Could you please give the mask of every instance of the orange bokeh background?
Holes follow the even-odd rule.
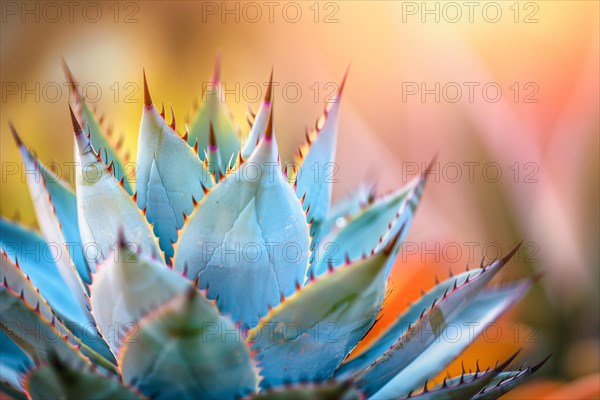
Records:
[[[211,74],[216,53],[222,56],[222,78],[231,92],[225,99],[245,134],[248,128],[244,118],[248,105],[256,109],[259,99],[251,89],[264,86],[273,65],[275,73],[275,124],[283,160],[290,160],[303,139],[305,127],[314,125],[334,82],[339,82],[347,64],[352,63],[343,99],[337,155],[339,166],[334,192],[337,199],[355,188],[361,180],[375,180],[381,193],[403,184],[437,153],[439,163],[407,240],[417,245],[418,253],[401,259],[393,271],[393,292],[381,324],[392,319],[411,301],[434,284],[434,274],[445,278],[450,265],[455,273],[495,252],[483,252],[486,243],[505,251],[521,238],[532,243],[535,256],[510,266],[500,280],[507,280],[537,272],[545,275],[522,304],[501,319],[501,327],[518,320],[537,328],[536,344],[517,343],[509,334],[491,347],[479,341],[465,354],[465,364],[488,366],[524,346],[523,357],[536,361],[553,352],[554,356],[540,374],[545,381],[513,396],[550,396],[567,381],[586,379],[596,385],[600,363],[598,335],[599,223],[599,4],[595,1],[518,1],[478,2],[471,16],[463,2],[350,1],[339,2],[276,2],[271,20],[265,2],[245,3],[227,2],[149,1],[145,2],[80,2],[70,17],[63,2],[57,2],[61,16],[42,2],[32,2],[26,14],[22,2],[3,2],[1,33],[2,104],[0,150],[3,166],[21,162],[6,123],[13,120],[24,140],[46,161],[72,161],[73,149],[67,108],[68,92],[59,62],[63,56],[81,83],[90,85],[89,97],[125,140],[125,147],[135,156],[142,105],[142,66],[146,69],[153,100],[173,104],[178,121],[183,121]],[[6,176],[4,166],[0,199],[1,215],[10,217],[18,212],[23,222],[35,225],[32,206],[22,176]],[[452,243],[464,250],[467,242],[476,242],[475,260],[465,252],[459,257],[448,257],[443,246]],[[499,166],[503,177],[495,182],[480,169],[492,161]],[[434,88],[437,82],[450,91],[425,95],[408,93],[409,88]],[[480,88],[489,83],[503,91],[497,102],[485,97]],[[464,163],[479,163],[471,180]],[[472,101],[468,97],[467,84],[477,85]],[[458,180],[449,175],[457,163],[461,167]],[[450,89],[462,89],[462,97],[456,101]],[[451,373],[460,372],[460,363],[450,366]],[[422,250],[434,248],[437,256]]]

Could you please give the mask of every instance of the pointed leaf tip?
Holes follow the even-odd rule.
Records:
[[[215,63],[213,73],[211,79],[212,84],[216,84],[220,82],[221,64],[221,55],[220,51],[218,51],[215,58]]]
[[[82,132],[82,128],[77,119],[70,104],[69,103],[69,108],[71,119],[73,129],[74,133],[78,134],[81,130]]]
[[[267,124],[265,131],[265,135],[264,136],[267,141],[271,141],[271,140],[273,136],[273,121],[274,107],[272,106],[270,110],[269,116]]]
[[[273,66],[271,70],[270,77],[268,87],[265,96],[264,101],[267,102],[271,102],[272,100],[272,92],[273,74]]]
[[[217,151],[217,143],[213,125],[212,120],[209,123],[209,150],[212,151]]]
[[[351,63],[349,63],[344,74],[339,86],[338,93],[338,97],[341,97],[342,94],[344,89],[347,77],[348,76],[351,65]]]
[[[71,90],[76,91],[76,80],[65,59],[62,56],[61,61],[63,72],[71,89]]]
[[[153,103],[151,97],[148,87],[147,80],[145,72],[145,69],[143,69],[143,73],[144,93],[144,102],[145,106],[150,107],[151,107]]]
[[[14,140],[18,147],[22,147],[23,145],[23,143],[15,127],[11,121],[8,121],[8,124],[12,134]]]
[[[501,259],[501,260],[503,264],[508,262],[517,252],[520,248],[523,243],[523,241],[520,241],[506,256]]]

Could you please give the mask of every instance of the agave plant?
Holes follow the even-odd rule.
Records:
[[[359,353],[356,349],[374,325],[384,303],[390,271],[422,196],[426,173],[394,192],[379,196],[367,185],[331,206],[331,181],[324,171],[334,160],[339,110],[345,77],[333,102],[329,103],[313,130],[309,130],[296,162],[282,167],[274,129],[271,84],[256,114],[249,113],[250,130],[243,141],[222,99],[218,68],[211,81],[216,89],[207,92],[182,136],[176,132],[175,115],[169,125],[152,101],[144,73],[144,97],[135,174],[127,174],[127,158],[101,117],[97,118],[77,89],[76,80],[64,65],[73,95],[71,114],[76,150],[76,190],[43,163],[25,146],[14,127],[10,125],[21,154],[41,234],[8,219],[1,219],[1,325],[2,331],[1,390],[14,398],[256,398],[385,399],[410,398],[496,399],[529,377],[541,364],[507,371],[514,356],[490,369],[470,371],[428,389],[427,381],[437,376],[489,324],[523,296],[532,283],[530,278],[491,288],[489,283],[516,252],[438,283],[378,335],[373,335]],[[440,340],[447,327],[469,323],[470,334],[453,341]]]

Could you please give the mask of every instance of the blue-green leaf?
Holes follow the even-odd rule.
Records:
[[[154,224],[154,232],[159,239],[160,245],[168,261],[173,255],[173,244],[177,241],[179,229],[184,225],[184,214],[188,215],[193,211],[195,201],[200,200],[203,196],[202,185],[210,188],[213,184],[213,180],[203,166],[196,153],[165,121],[156,109],[151,100],[146,80],[144,75],[145,98],[138,142],[137,169],[137,204],[140,209],[146,209],[146,216],[149,222]]]
[[[261,387],[276,386],[289,381],[293,382],[302,380],[319,381],[328,380],[342,361],[372,326],[381,307],[386,289],[386,266],[392,262],[397,248],[394,241],[386,250],[338,269],[329,274],[310,283],[271,311],[250,333],[248,338],[252,343],[257,355],[264,379],[261,383]]]
[[[425,182],[424,176],[414,179],[407,185],[371,204],[361,211],[340,227],[335,227],[326,235],[319,240],[311,257],[310,273],[317,276],[325,272],[329,264],[340,265],[345,258],[353,259],[386,246],[390,239],[394,237],[404,225],[403,234],[400,238],[400,243],[404,240],[414,216],[416,208],[419,204]]]
[[[517,247],[504,258],[493,262],[479,271],[475,276],[465,281],[462,285],[452,289],[439,299],[435,300],[429,308],[423,310],[423,315],[386,353],[364,371],[359,374],[358,379],[359,386],[369,396],[377,393],[401,372],[421,356],[444,333],[446,328],[458,318],[463,311],[516,252],[519,248]],[[399,395],[396,391],[392,395]]]
[[[59,353],[61,358],[69,362],[88,361],[77,348],[78,343],[65,327],[55,317],[48,321],[38,310],[40,303],[32,304],[27,303],[8,287],[3,284],[0,287],[0,318],[2,331],[32,358],[45,358],[52,349]]]
[[[119,382],[116,377],[104,376],[94,368],[83,364],[77,365],[72,365],[62,362],[58,356],[51,356],[49,362],[30,371],[26,377],[25,384],[29,394],[33,400],[42,399],[78,399],[101,400],[109,399],[130,400],[139,400],[143,398]]]
[[[315,131],[307,133],[307,142],[300,151],[301,165],[296,176],[296,192],[299,198],[304,198],[303,207],[307,212],[307,221],[318,223],[324,220],[328,216],[331,200],[332,186],[337,168],[334,162],[339,118],[339,108],[347,71],[335,96],[326,106],[323,115],[318,119]]]
[[[119,358],[124,381],[139,388],[145,395],[157,399],[233,399],[256,392],[257,375],[252,364],[249,351],[233,324],[225,318],[219,315],[219,311],[193,287],[185,293],[142,320],[126,339]]]
[[[459,400],[468,399],[475,395],[488,385],[501,374],[504,369],[512,362],[518,353],[518,352],[502,363],[491,370],[480,371],[478,363],[475,373],[466,374],[463,370],[461,376],[448,379],[444,379],[443,383],[430,389],[427,388],[426,382],[422,392],[415,395],[409,395],[409,399],[426,400]],[[388,399],[397,399],[399,396],[393,396]],[[382,400],[387,397],[381,397]]]
[[[268,88],[264,99],[261,103],[247,138],[241,151],[242,158],[246,159],[250,157],[260,140],[264,134],[271,111],[273,73],[272,70]]]
[[[204,89],[202,106],[193,116],[188,137],[188,144],[193,147],[197,142],[200,149],[204,149],[208,147],[209,143],[209,127],[211,123],[213,124],[217,143],[218,143],[221,162],[220,167],[221,173],[225,174],[228,166],[231,167],[235,164],[237,154],[240,150],[241,145],[238,135],[238,128],[232,118],[231,113],[226,105],[224,100],[222,84],[220,80],[220,60],[217,59],[213,76],[210,83]],[[199,156],[204,160],[202,151]]]
[[[285,400],[289,399],[300,400],[311,400],[315,399],[322,400],[363,400],[364,398],[358,389],[354,387],[350,381],[327,381],[329,382],[311,383],[303,383],[296,385],[287,385],[283,387],[268,389],[262,393],[250,398],[253,400]]]
[[[83,248],[77,227],[77,211],[75,195],[68,186],[55,175],[43,166],[29,151],[22,142],[15,128],[11,124],[10,128],[21,153],[25,169],[35,173],[26,175],[30,193],[39,225],[47,241],[57,248],[58,254],[55,261],[62,278],[71,290],[84,314],[88,317],[88,321],[92,321],[87,308],[86,288],[83,282],[89,282],[89,272],[87,264],[83,256]],[[72,263],[71,257],[78,262],[78,268]]]
[[[133,194],[133,190],[123,160],[118,151],[122,145],[122,140],[119,140],[114,146],[110,143],[109,138],[110,130],[104,130],[94,114],[89,108],[85,100],[77,87],[78,83],[71,72],[67,65],[63,59],[63,69],[71,91],[71,97],[73,100],[73,106],[80,124],[89,135],[91,144],[96,152],[105,164],[113,166],[113,173],[117,180],[123,179],[123,185],[129,194]]]
[[[528,280],[498,288],[486,289],[479,293],[470,305],[453,320],[448,322],[448,326],[444,331],[423,353],[404,369],[376,394],[376,396],[406,394],[420,386],[428,379],[433,378],[438,374],[467,348],[483,331],[514,304],[521,299],[532,283]]]
[[[78,305],[77,301],[70,289],[63,281],[54,261],[56,257],[65,255],[52,254],[53,250],[39,234],[18,224],[0,218],[0,246],[4,253],[2,257],[9,257],[14,264],[18,262],[19,266],[30,279],[33,285],[39,289],[41,294],[57,312],[72,321],[77,321],[84,326],[88,321],[86,314]]]
[[[30,305],[30,308],[35,308],[35,312],[41,321],[50,321],[62,336],[67,338],[71,344],[81,349],[83,353],[109,369],[113,369],[114,359],[102,337],[98,334],[95,323],[82,323],[78,321],[61,320],[54,311],[32,283],[29,277],[16,265],[12,263],[8,257],[3,257],[0,261],[0,280],[3,286],[11,293],[18,294],[24,305]],[[24,330],[19,326],[14,329],[25,335],[31,334],[31,331]],[[44,329],[43,323],[39,325],[38,329]]]
[[[5,334],[3,330],[0,333],[0,346],[2,350],[0,353],[0,383],[4,382],[8,385],[16,390],[21,390],[22,386],[20,378],[23,372],[29,369],[33,364],[31,358],[16,345],[13,340]]]
[[[91,287],[91,299],[92,311],[101,330],[108,343],[116,355],[122,343],[124,333],[133,327],[143,315],[165,303],[184,291],[190,285],[188,281],[180,275],[174,272],[161,262],[137,254],[130,249],[127,243],[120,242],[117,250],[98,267],[98,272],[94,275]]]
[[[294,292],[296,284],[303,281],[307,267],[309,239],[305,215],[292,189],[281,173],[276,140],[272,132],[272,118],[266,133],[250,158],[243,163],[205,196],[182,229],[175,259],[175,270],[182,272],[190,279],[199,278],[200,288],[208,287],[208,298],[217,300],[219,308],[236,320],[253,327],[268,310],[268,306],[277,306],[282,295],[287,296]]]
[[[86,249],[87,262],[100,262],[105,259],[118,244],[118,231],[122,228],[127,242],[135,243],[141,246],[140,250],[143,254],[159,257],[162,261],[163,255],[159,248],[158,242],[143,214],[137,207],[134,201],[119,183],[94,151],[87,137],[72,113],[72,120],[80,161],[77,166],[77,192],[78,218],[81,237]]]
[[[476,395],[471,399],[476,400],[496,400],[517,386],[521,384],[529,378],[547,362],[550,357],[550,355],[535,365],[517,370],[509,371],[501,373]]]

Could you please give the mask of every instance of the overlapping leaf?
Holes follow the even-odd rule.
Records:
[[[341,268],[324,277],[310,283],[293,296],[271,311],[249,335],[261,367],[264,380],[260,382],[263,387],[280,385],[285,382],[306,379],[313,381],[322,381],[330,378],[340,363],[372,326],[379,311],[385,294],[386,278],[385,269],[393,260],[397,248],[395,240],[384,251]]]
[[[207,188],[213,186],[213,180],[200,161],[196,153],[165,121],[156,109],[151,100],[146,80],[144,76],[145,99],[138,141],[137,172],[137,204],[140,209],[146,209],[146,216],[149,222],[154,224],[154,231],[159,239],[161,249],[165,252],[167,260],[173,256],[173,244],[177,241],[178,231],[184,224],[184,215],[189,215],[193,210],[195,201],[200,200],[203,196],[203,186]]]
[[[324,400],[361,400],[365,397],[354,387],[350,381],[343,381],[339,382],[333,381],[322,383],[313,383],[294,385],[287,385],[281,388],[269,389],[262,393],[251,398],[253,400],[284,400],[288,399],[301,400],[311,400],[315,399]]]
[[[201,398],[232,399],[253,393],[256,388],[257,375],[252,364],[249,351],[233,324],[225,318],[219,315],[219,311],[194,288],[192,288],[156,312],[144,318],[126,339],[119,360],[124,381],[139,388],[145,395],[158,399],[196,399]]]
[[[304,198],[303,209],[308,210],[307,221],[312,221],[318,224],[328,216],[331,201],[332,187],[338,167],[334,164],[337,137],[340,103],[347,71],[336,94],[326,106],[323,114],[316,123],[316,131],[307,133],[307,144],[300,151],[301,165],[296,177],[296,192],[299,198]]]
[[[108,399],[131,400],[139,400],[143,398],[123,385],[114,377],[103,376],[93,368],[86,365],[70,365],[61,361],[59,357],[51,356],[48,363],[35,368],[26,375],[25,384],[29,395],[33,400],[42,399],[82,399],[99,400]]]
[[[416,208],[419,204],[425,181],[424,177],[418,177],[404,187],[374,202],[354,216],[339,229],[333,229],[326,235],[319,240],[311,257],[311,274],[318,276],[326,271],[329,264],[338,265],[346,258],[353,259],[387,245],[388,241],[396,235],[402,227],[408,228],[412,222]],[[402,243],[409,229],[404,229],[404,233],[400,239]]]
[[[221,163],[219,166],[220,171],[224,174],[228,167],[232,167],[234,164],[241,145],[238,135],[238,128],[232,118],[231,113],[227,107],[223,93],[223,85],[220,79],[220,62],[218,58],[217,60],[214,73],[210,81],[203,89],[203,100],[199,109],[192,118],[188,138],[188,142],[190,146],[194,146],[197,141],[199,149],[206,149],[209,144],[209,127],[212,122],[214,127],[216,140],[220,155]],[[200,152],[202,160],[204,153]]]
[[[143,253],[163,259],[163,255],[159,248],[158,242],[144,216],[129,195],[119,183],[99,157],[95,153],[87,137],[72,113],[72,119],[76,142],[81,161],[77,167],[77,196],[79,228],[82,240],[87,249],[88,263],[92,257],[95,263],[105,260],[118,243],[118,236],[119,228],[123,230],[127,242],[139,244]]]
[[[109,131],[103,129],[100,122],[96,117],[87,104],[78,87],[78,83],[64,60],[63,62],[63,69],[71,91],[71,97],[73,101],[73,106],[80,124],[89,135],[91,144],[96,152],[101,158],[106,165],[112,165],[114,174],[117,180],[123,179],[123,185],[129,194],[133,194],[133,190],[128,173],[132,171],[126,170],[124,161],[118,151],[122,144],[122,140],[118,141],[114,147],[110,142],[108,135]],[[78,154],[76,149],[76,159]]]
[[[440,299],[436,300],[430,309],[426,311],[423,315],[383,356],[361,373],[358,381],[359,385],[369,396],[378,393],[382,389],[404,369],[417,359],[425,351],[429,348],[444,331],[448,324],[454,321],[468,305],[515,253],[518,247],[502,259],[495,261],[480,271],[478,275],[466,281],[460,286],[448,292]]]
[[[230,314],[234,320],[252,326],[268,311],[268,307],[278,305],[281,296],[289,295],[294,292],[296,283],[303,281],[306,272],[309,243],[308,228],[301,206],[279,168],[277,144],[272,129],[272,114],[267,130],[251,157],[207,194],[190,217],[182,231],[175,260],[175,269],[186,274],[189,279],[199,278],[200,287],[208,289],[208,298],[217,300],[218,307],[225,313]]]
[[[137,254],[129,248],[128,244],[121,241],[116,251],[98,267],[98,271],[94,276],[91,288],[91,301],[93,314],[102,332],[114,353],[118,354],[125,333],[133,327],[143,315],[167,302],[183,292],[190,284],[183,277],[166,267],[163,263]]]

